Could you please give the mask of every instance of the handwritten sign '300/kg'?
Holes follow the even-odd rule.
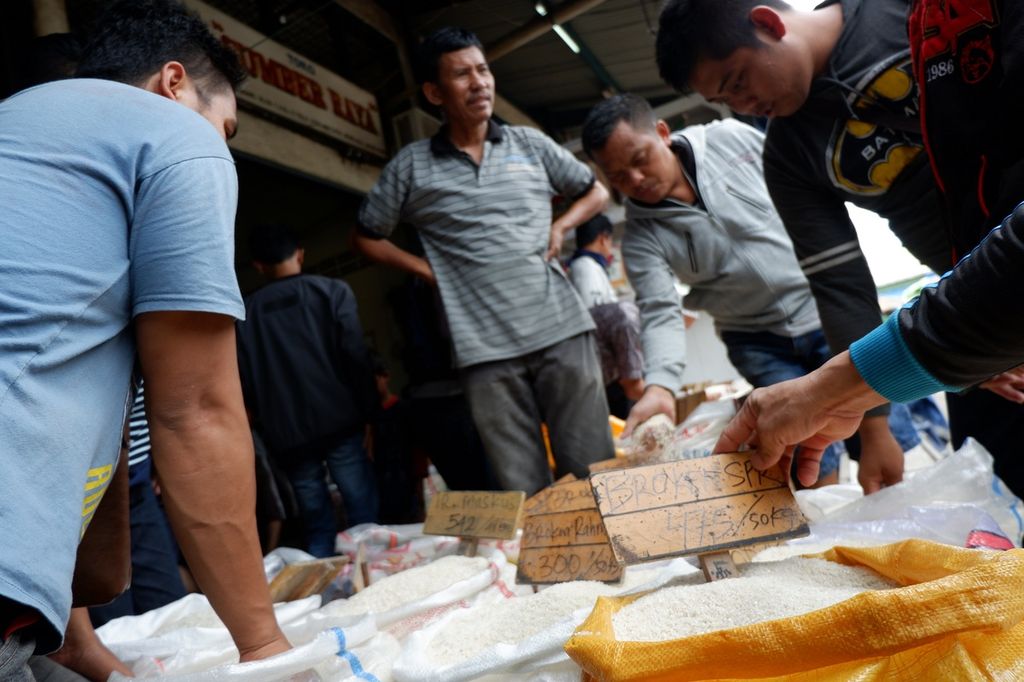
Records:
[[[672,556],[720,551],[758,542],[803,536],[810,532],[779,466],[762,473],[753,468],[748,453],[737,453],[596,473],[590,479],[597,502],[617,558],[628,564]]]
[[[521,491],[502,492],[465,491],[461,492],[440,492],[432,498],[424,526],[424,534],[457,536],[475,538],[513,539],[517,532],[525,493]]]
[[[547,584],[577,580],[620,581],[623,570],[614,557],[604,525],[588,481],[581,480],[559,484],[544,490],[528,500],[524,508],[527,512],[521,544],[516,581],[520,583]]]

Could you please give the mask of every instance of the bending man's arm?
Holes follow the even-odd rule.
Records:
[[[844,204],[830,193],[798,177],[800,170],[792,167],[786,155],[769,145],[764,154],[767,187],[793,243],[800,266],[810,285],[829,346],[833,353],[843,351],[855,340],[876,327],[881,317],[875,284],[859,245],[857,234]],[[862,445],[860,482],[867,494],[902,480],[904,453],[888,427],[889,404],[884,402],[873,409],[859,429]]]
[[[622,247],[623,258],[630,281],[636,293],[636,303],[640,311],[641,333],[644,363],[644,393],[631,410],[622,435],[627,436],[640,424],[658,414],[666,414],[674,423],[676,418],[675,391],[682,387],[686,353],[686,334],[680,297],[674,285],[674,278],[668,258],[653,232],[653,228],[637,221],[628,224]]]
[[[135,322],[139,357],[146,387],[146,408],[150,429],[154,466],[158,470],[169,520],[196,580],[233,637],[242,661],[261,659],[290,649],[276,622],[265,577],[255,519],[255,467],[252,443],[241,393],[237,366],[234,320],[226,315],[190,312],[155,312],[138,315]]]

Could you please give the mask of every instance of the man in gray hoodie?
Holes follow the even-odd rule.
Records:
[[[733,364],[748,381],[759,387],[804,375],[824,363],[831,355],[808,282],[799,267],[790,241],[765,187],[762,165],[763,134],[751,127],[730,119],[673,133],[656,117],[646,101],[634,95],[621,95],[601,101],[588,115],[582,134],[583,148],[604,172],[612,186],[626,196],[627,227],[621,250],[642,314],[646,391],[629,416],[627,431],[657,413],[675,416],[674,392],[681,386],[685,359],[685,330],[673,276],[691,287],[685,305],[710,312]],[[889,428],[860,434],[864,442],[859,481],[868,493],[902,479],[903,452],[919,442],[905,407],[897,406]],[[835,480],[839,457],[833,445],[822,460],[822,483]]]

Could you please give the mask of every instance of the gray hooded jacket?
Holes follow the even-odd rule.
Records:
[[[623,257],[641,311],[646,382],[674,390],[680,389],[685,362],[685,328],[672,275],[692,288],[684,302],[688,308],[704,310],[713,316],[717,331],[767,332],[794,337],[821,327],[809,285],[798,264],[791,243],[767,193],[762,170],[763,134],[752,127],[731,119],[704,125],[691,126],[673,135],[673,139],[685,138],[692,149],[696,170],[695,184],[706,209],[669,199],[653,206],[626,200],[627,225],[622,246]]]

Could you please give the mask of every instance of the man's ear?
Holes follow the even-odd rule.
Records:
[[[171,61],[164,64],[159,71],[150,78],[145,85],[145,89],[172,100],[177,101],[182,98],[185,88],[188,87],[189,81],[185,67],[180,62]]]
[[[766,33],[775,40],[779,40],[786,35],[786,27],[782,17],[777,10],[767,6],[759,5],[751,9],[748,16],[752,24],[758,29]]]
[[[267,270],[266,266],[262,263],[258,261],[253,260],[251,262],[253,266],[261,275],[265,275]]]
[[[297,251],[297,261],[299,266],[302,267],[304,263],[304,252],[305,254],[304,248],[300,247]]]
[[[422,91],[427,100],[432,104],[439,107],[442,105],[443,100],[439,86],[435,83],[431,82],[425,82],[422,86]]]
[[[660,119],[656,122],[655,129],[658,136],[666,146],[671,146],[671,130],[665,120]]]

